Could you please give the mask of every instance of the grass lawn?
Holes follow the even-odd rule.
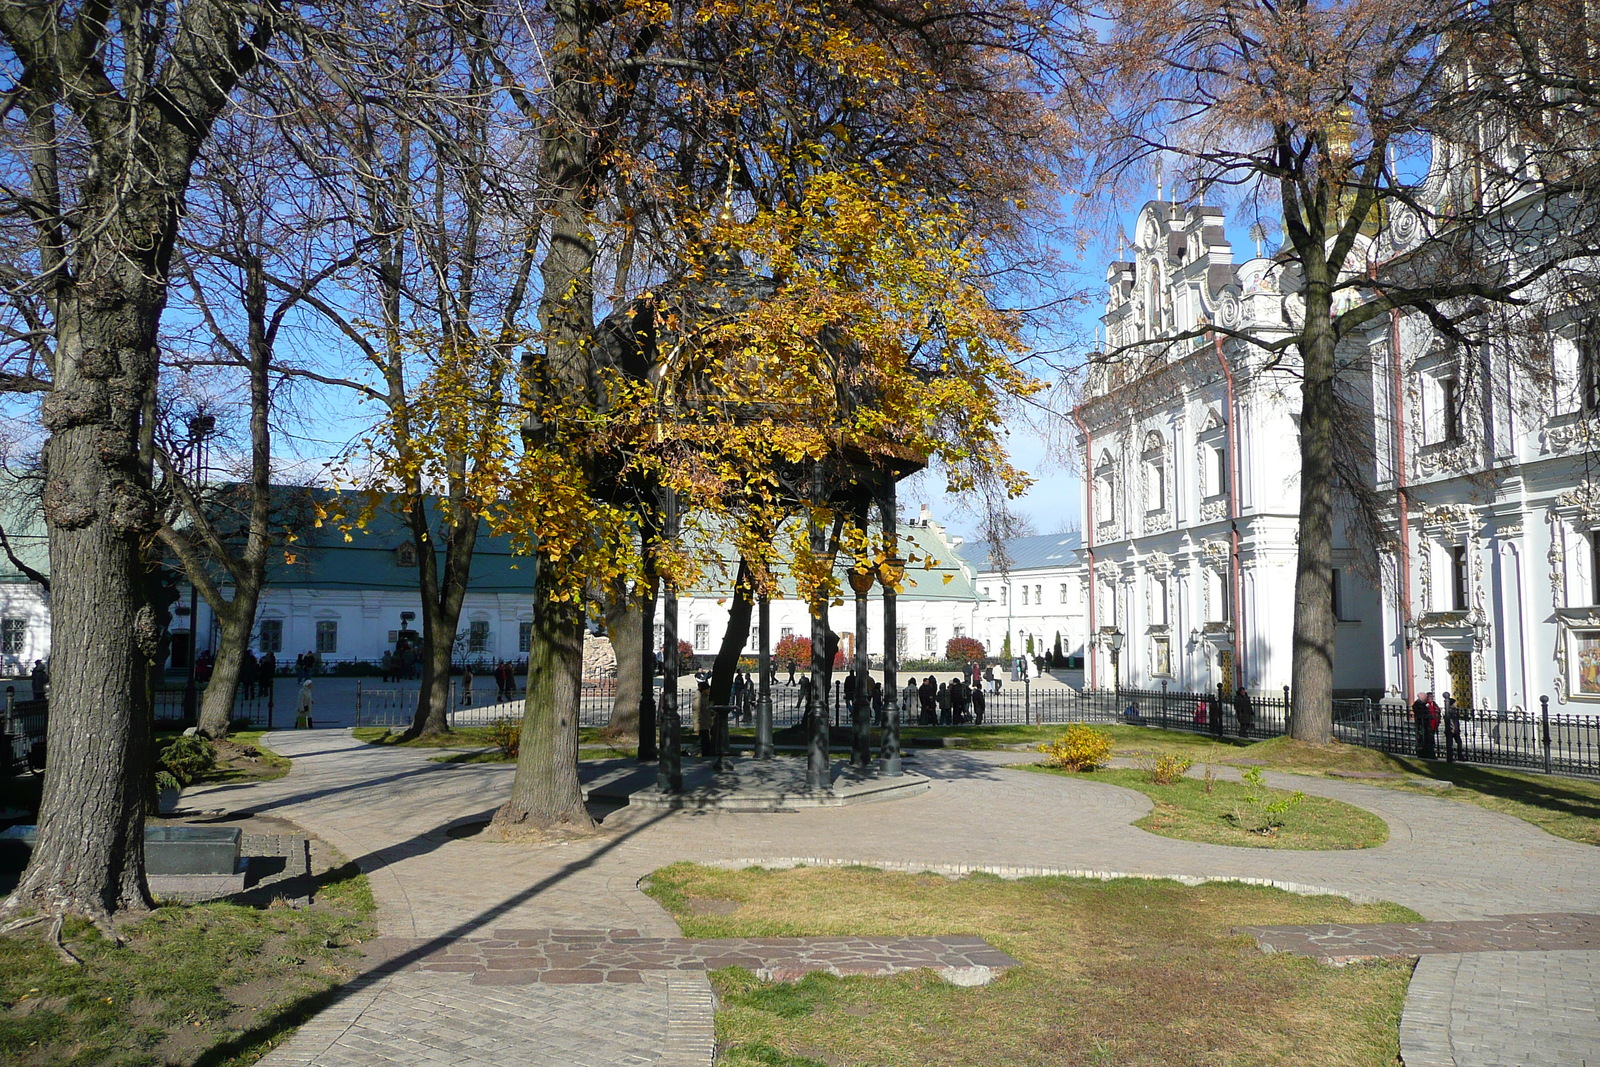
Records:
[[[1217,780],[1210,783],[1187,777],[1165,786],[1152,783],[1145,771],[1134,769],[1103,769],[1091,772],[1074,772],[1029,763],[1020,769],[1070,777],[1077,776],[1130,788],[1148,795],[1156,805],[1153,812],[1133,824],[1157,835],[1205,843],[1249,847],[1312,850],[1339,850],[1375,847],[1388,839],[1388,828],[1381,818],[1359,808],[1332,799],[1308,795],[1291,809],[1275,817],[1282,824],[1270,832],[1256,832],[1246,797],[1249,788],[1243,783]],[[1288,796],[1292,790],[1268,790],[1273,799]]]
[[[742,1067],[1113,1064],[1130,1067],[1293,1065],[1389,1067],[1397,1061],[1399,1016],[1411,965],[1392,961],[1333,968],[1290,955],[1266,955],[1229,929],[1238,925],[1415,920],[1413,912],[1394,905],[1356,905],[1337,897],[1301,897],[1268,888],[1221,882],[1190,888],[1168,881],[1038,878],[1009,882],[980,874],[957,880],[855,868],[728,871],[679,863],[652,873],[644,889],[671,911],[688,936],[980,935],[1024,964],[985,988],[953,988],[929,971],[885,978],[810,976],[795,984],[764,983],[740,968],[711,975],[720,999],[716,1027],[721,1062]]]
[[[1113,738],[1115,755],[1182,753],[1199,762],[1218,762],[1240,754],[1250,743],[1236,739],[1215,740],[1208,735],[1116,724],[1093,724]],[[905,726],[901,732],[903,742],[927,741],[935,742],[943,738],[962,738],[969,750],[995,750],[1035,745],[1058,739],[1070,724],[1048,724],[1039,726],[1016,725],[935,727]],[[779,742],[805,743],[805,734],[796,726],[779,731],[775,738]],[[734,741],[753,743],[754,728],[743,726],[729,730]],[[881,745],[882,729],[874,728],[871,732],[874,749]]]
[[[67,924],[62,935],[85,964],[66,966],[36,928],[0,938],[0,1062],[28,1067],[109,1065],[204,1064],[215,1067],[253,1063],[324,1004],[329,990],[351,978],[360,941],[372,936],[373,901],[367,883],[352,863],[321,872],[311,907],[254,909],[225,904],[162,907],[124,930],[129,944],[117,949],[86,924]]]
[[[1362,783],[1434,796],[1484,807],[1520,818],[1556,836],[1591,845],[1600,845],[1600,781],[1529,773],[1394,756],[1352,745],[1311,746],[1282,737],[1256,743],[1235,753],[1240,760],[1253,760],[1275,769],[1316,773],[1340,770],[1392,772],[1453,784],[1453,788],[1440,790],[1401,779],[1364,779]]]

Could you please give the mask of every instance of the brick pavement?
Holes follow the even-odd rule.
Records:
[[[1407,904],[1430,920],[1479,920],[1516,913],[1600,913],[1600,849],[1556,839],[1517,819],[1439,797],[1408,794],[1348,781],[1267,774],[1268,781],[1357,804],[1385,818],[1391,836],[1383,846],[1358,852],[1318,853],[1219,847],[1154,837],[1129,825],[1151,809],[1144,795],[1086,779],[1018,773],[1001,764],[1035,758],[1026,753],[920,752],[911,765],[936,781],[929,793],[889,804],[771,814],[617,812],[594,839],[530,846],[489,842],[460,832],[463,825],[486,819],[510,787],[510,766],[429,764],[425,753],[360,745],[338,730],[275,734],[267,743],[295,760],[293,773],[275,782],[218,786],[184,799],[192,806],[246,807],[288,818],[328,840],[368,871],[385,936],[454,942],[513,928],[635,929],[647,937],[678,937],[670,917],[636,888],[640,877],[679,859],[722,864],[787,857],[912,869],[1032,872],[1240,879]],[[701,1000],[699,1010],[666,1014],[690,1035],[672,1048],[693,1048],[710,1034],[710,989],[698,972],[648,972],[640,984],[473,986],[469,977],[408,970],[377,977],[368,1016],[424,979],[469,995],[491,988],[551,1007],[538,1026],[501,1028],[510,1063],[556,1062],[545,1052],[576,1032],[602,1044],[609,1062],[666,1062],[657,1030],[597,1024],[586,996],[595,989],[632,991],[643,1002],[666,1002],[665,976]],[[1558,968],[1527,988],[1537,1001],[1484,1039],[1455,1045],[1454,1067],[1484,1067],[1509,1060],[1481,1051],[1531,1045],[1564,1051],[1575,1064],[1595,1046],[1588,1031],[1538,1007],[1600,998],[1595,969]],[[1503,993],[1493,971],[1474,961],[1432,1000],[1414,994],[1402,1040],[1412,1042],[1430,1020],[1448,1026]],[[1424,956],[1421,977],[1432,960],[1542,959],[1560,953],[1527,952]],[[430,1062],[415,1046],[399,1042],[394,1062]],[[356,1063],[337,1040],[318,1064]],[[428,1045],[434,1058],[451,1059],[453,1044]],[[301,1062],[272,1055],[266,1067]]]
[[[885,975],[928,968],[958,985],[986,984],[1018,961],[972,936],[919,937],[697,938],[646,937],[631,929],[496,929],[490,937],[467,937],[440,944],[401,939],[380,939],[376,952],[401,962],[396,966],[380,965],[380,969],[464,974],[476,985],[638,983],[651,971],[703,971],[743,966],[769,979],[792,980],[817,971],[837,975]]]

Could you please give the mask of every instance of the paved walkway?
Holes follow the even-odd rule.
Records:
[[[1097,782],[1007,771],[1002,764],[1034,758],[1025,753],[921,752],[912,766],[936,781],[928,793],[893,803],[776,814],[617,812],[596,839],[531,846],[485,842],[460,828],[488,818],[510,787],[509,765],[429,764],[425,752],[360,745],[340,730],[276,733],[267,744],[295,760],[293,773],[275,782],[216,786],[186,795],[185,804],[246,808],[288,818],[328,840],[367,870],[378,902],[383,937],[409,939],[405,949],[262,1062],[270,1067],[387,1063],[616,1064],[706,1064],[711,1050],[710,993],[702,972],[642,970],[639,983],[472,985],[472,973],[442,973],[413,966],[464,940],[481,944],[505,930],[628,930],[648,939],[680,936],[667,914],[635,887],[641,875],[683,858],[712,863],[860,863],[920,870],[992,870],[1008,877],[1045,872],[1241,879],[1405,904],[1432,921],[1485,920],[1513,914],[1600,913],[1600,850],[1551,837],[1517,819],[1446,799],[1401,793],[1352,782],[1268,775],[1268,780],[1358,804],[1386,819],[1392,837],[1383,847],[1341,854],[1205,846],[1149,835],[1128,825],[1151,807],[1144,795]],[[1595,1064],[1594,1007],[1600,1000],[1600,959],[1583,950],[1425,955],[1401,1027],[1406,1067],[1496,1067],[1515,1064]]]

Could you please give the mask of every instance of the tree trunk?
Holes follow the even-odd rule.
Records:
[[[422,611],[422,677],[416,712],[407,738],[449,732],[448,720],[452,655],[478,529],[477,515],[463,505],[461,482],[463,472],[456,470],[454,474],[450,526],[446,527],[446,548],[441,568],[420,485],[412,496],[410,524],[418,555],[418,574]]]
[[[211,677],[205,688],[196,731],[204,736],[215,739],[225,737],[231,726],[243,655],[249,643],[253,625],[257,596],[251,593],[248,604],[239,604],[239,597],[246,595],[240,590],[224,611],[216,612],[219,630],[218,648]]]
[[[594,823],[584,806],[577,774],[578,737],[583,639],[586,625],[581,607],[570,602],[553,601],[542,577],[536,584],[534,618],[530,634],[526,706],[520,736],[520,750],[510,798],[495,814],[493,822],[499,828],[592,830]]]
[[[48,913],[77,913],[108,927],[113,912],[150,906],[144,871],[144,774],[149,762],[148,702],[139,699],[162,636],[146,597],[143,543],[156,524],[149,486],[141,484],[136,458],[143,384],[155,382],[155,335],[162,299],[160,286],[138,276],[138,266],[118,265],[135,278],[102,277],[96,300],[74,299],[62,312],[63,325],[54,389],[44,406],[44,423],[52,435],[46,447],[45,516],[49,529],[52,588],[52,694],[47,736],[47,763],[36,843],[20,883],[6,903],[7,910],[33,905]]]
[[[1290,735],[1297,740],[1323,745],[1332,740],[1332,689],[1335,630],[1332,596],[1332,565],[1335,409],[1336,341],[1330,321],[1331,294],[1328,285],[1315,277],[1315,270],[1307,270],[1305,321],[1302,334],[1303,396],[1300,431],[1300,514],[1295,591]]]
[[[748,564],[741,558],[734,584],[734,593],[730,606],[728,623],[713,664],[710,682],[710,693],[713,706],[726,705],[731,702],[732,681],[737,668],[738,659],[748,641],[753,603]]]
[[[616,655],[616,687],[613,711],[607,727],[607,735],[613,738],[633,738],[639,736],[640,718],[640,699],[646,679],[646,666],[640,662],[640,652],[644,638],[642,627],[646,625],[644,614],[644,588],[636,584],[631,594],[611,602],[605,614],[606,628]]]

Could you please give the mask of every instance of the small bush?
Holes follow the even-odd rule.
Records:
[[[1170,785],[1181,779],[1192,766],[1193,761],[1187,757],[1177,754],[1165,754],[1141,762],[1141,766],[1153,784]]]
[[[986,652],[983,643],[974,638],[966,636],[951,637],[947,642],[945,656],[947,660],[963,664],[968,664],[980,662],[985,658]]]
[[[214,746],[209,739],[198,736],[180,736],[168,744],[162,751],[159,758],[160,769],[170,775],[180,787],[188,785],[214,768],[216,763]]]
[[[1251,833],[1271,835],[1284,825],[1284,816],[1302,803],[1305,797],[1302,791],[1287,792],[1273,789],[1265,784],[1263,773],[1259,767],[1250,767],[1243,775],[1245,788],[1241,801],[1235,805],[1231,818],[1235,825]]]
[[[520,749],[521,722],[511,718],[500,718],[491,723],[486,729],[486,735],[502,756],[508,759],[517,759]]]
[[[1046,755],[1046,765],[1074,771],[1087,771],[1102,766],[1109,760],[1112,749],[1112,741],[1109,734],[1082,724],[1072,724],[1057,741],[1040,745],[1038,750]]]

